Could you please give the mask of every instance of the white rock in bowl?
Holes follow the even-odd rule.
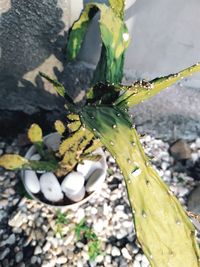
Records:
[[[77,165],[77,171],[81,173],[84,177],[86,181],[88,178],[94,171],[95,170],[99,168],[102,168],[102,165],[100,161],[96,162],[96,161],[85,160],[84,159],[82,163]]]
[[[61,142],[61,135],[57,133],[53,133],[48,135],[44,138],[44,142],[46,146],[54,151],[57,151]]]
[[[31,160],[35,161],[39,161],[41,158],[41,156],[39,154],[35,154],[31,156],[30,159]]]
[[[47,200],[54,202],[57,202],[63,199],[64,196],[59,183],[56,177],[53,173],[48,172],[43,174],[42,175],[40,178],[40,182],[41,190]]]
[[[35,171],[29,170],[25,170],[24,173],[24,182],[29,191],[33,193],[33,194],[37,194],[40,190],[40,185],[39,180],[37,176]]]
[[[74,172],[69,173],[64,179],[61,185],[62,191],[65,192],[66,195],[71,194],[69,195],[73,195],[80,192],[84,186],[84,177],[81,173],[73,171]]]
[[[76,194],[65,193],[66,196],[70,199],[75,202],[79,202],[80,201],[84,198],[85,194],[85,188],[84,185],[80,191],[75,193]]]
[[[92,192],[98,190],[101,186],[106,176],[106,172],[105,170],[101,168],[100,170],[100,168],[95,170],[94,171],[90,176],[88,179],[87,183],[86,184],[86,191],[88,192]]]

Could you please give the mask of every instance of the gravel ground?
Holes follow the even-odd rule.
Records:
[[[64,213],[56,211],[34,201],[21,196],[18,191],[18,185],[20,180],[19,175],[13,172],[6,172],[0,169],[0,239],[0,267],[7,267],[11,266],[18,267],[60,267],[87,267],[92,266],[119,267],[149,267],[148,261],[142,252],[139,245],[136,240],[135,232],[132,220],[123,178],[112,157],[107,152],[107,157],[109,168],[107,177],[100,194],[78,209]],[[191,178],[184,172],[184,168],[177,168],[175,160],[168,154],[169,144],[153,138],[149,136],[142,137],[142,142],[147,152],[164,180],[179,199],[184,206],[186,206],[188,195],[198,182]],[[89,255],[89,244],[85,237],[78,241],[75,235],[75,227],[83,218],[89,227],[98,237],[102,252],[97,256],[95,260],[90,260]],[[19,152],[19,148],[15,141],[12,145],[7,145],[0,139],[0,154],[7,153]],[[200,140],[197,140],[189,145],[192,149],[191,160],[193,162],[198,160],[200,156]],[[59,221],[58,214],[64,215],[64,221]]]

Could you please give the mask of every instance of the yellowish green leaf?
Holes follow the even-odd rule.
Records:
[[[24,165],[28,163],[28,160],[23,157],[19,156],[20,155],[11,154],[7,154],[0,157],[0,166],[6,168],[4,169],[12,170],[19,169],[23,167],[23,165]]]
[[[39,125],[35,124],[32,124],[28,131],[28,137],[32,143],[41,142],[43,141],[42,136],[43,136],[42,134],[42,130]]]
[[[65,131],[65,127],[62,121],[58,120],[56,120],[54,124],[56,130],[61,136]]]

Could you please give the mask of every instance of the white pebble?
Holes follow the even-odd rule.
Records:
[[[96,223],[95,222],[93,226],[94,230],[95,231],[98,233],[101,233],[104,227],[104,221],[101,219],[99,219]]]
[[[104,260],[104,256],[102,255],[98,255],[95,260],[96,263],[100,263]]]
[[[37,194],[40,190],[40,185],[39,180],[37,176],[35,171],[29,170],[25,170],[24,173],[24,182],[29,191],[33,193],[33,194]]]
[[[149,264],[149,262],[146,256],[144,255],[142,255],[142,263],[146,264],[147,267]]]
[[[82,173],[82,174],[84,177],[86,181],[90,175],[98,168],[102,168],[102,165],[99,160],[98,162],[88,160],[84,160],[81,164],[78,164],[77,169],[78,172]]]
[[[63,199],[63,194],[61,190],[61,187],[56,177],[53,173],[47,172],[48,173],[44,173],[40,178],[40,182],[41,190],[47,200],[54,202],[57,202]]]
[[[119,256],[121,255],[120,251],[117,247],[113,246],[111,251],[111,255],[114,257]]]
[[[67,257],[61,256],[57,258],[56,261],[57,264],[63,264],[67,262]]]
[[[140,261],[139,263],[136,259],[133,264],[133,267],[141,267]]]
[[[121,252],[122,252],[123,257],[128,260],[132,260],[132,258],[127,249],[128,248],[123,247],[125,248],[122,248]]]
[[[96,169],[88,178],[88,180],[86,184],[86,191],[88,192],[92,192],[98,190],[99,190],[99,189],[102,185],[102,184],[105,179],[106,175],[106,171],[102,169]]]
[[[36,246],[35,250],[34,251],[34,255],[37,255],[42,253],[42,248],[40,246]]]
[[[181,197],[185,196],[189,191],[188,188],[187,188],[180,186],[178,188],[177,186],[178,195]]]
[[[142,253],[141,255],[140,253],[136,255],[135,258],[136,260],[140,262],[141,260],[142,262]]]
[[[23,254],[20,250],[19,252],[17,252],[16,256],[15,254],[15,259],[18,264],[23,258]]]
[[[84,184],[84,179],[83,175],[79,172],[74,172],[74,171],[70,173],[64,178],[64,179],[61,185],[62,191],[66,193],[64,194],[75,194],[81,190],[83,188]]]
[[[43,251],[46,252],[50,249],[51,245],[51,243],[47,241],[43,247]]]

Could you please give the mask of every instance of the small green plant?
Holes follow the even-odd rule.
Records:
[[[55,222],[56,226],[56,233],[58,233],[62,239],[63,237],[63,233],[62,229],[64,225],[67,225],[69,221],[67,217],[67,213],[63,212],[59,209],[57,209],[56,214]]]
[[[90,261],[94,261],[95,260],[97,256],[102,254],[101,245],[99,239],[95,233],[92,229],[92,228],[87,225],[85,219],[83,218],[75,227],[75,234],[78,241],[83,239],[87,239],[86,240],[88,247],[88,253]]]

